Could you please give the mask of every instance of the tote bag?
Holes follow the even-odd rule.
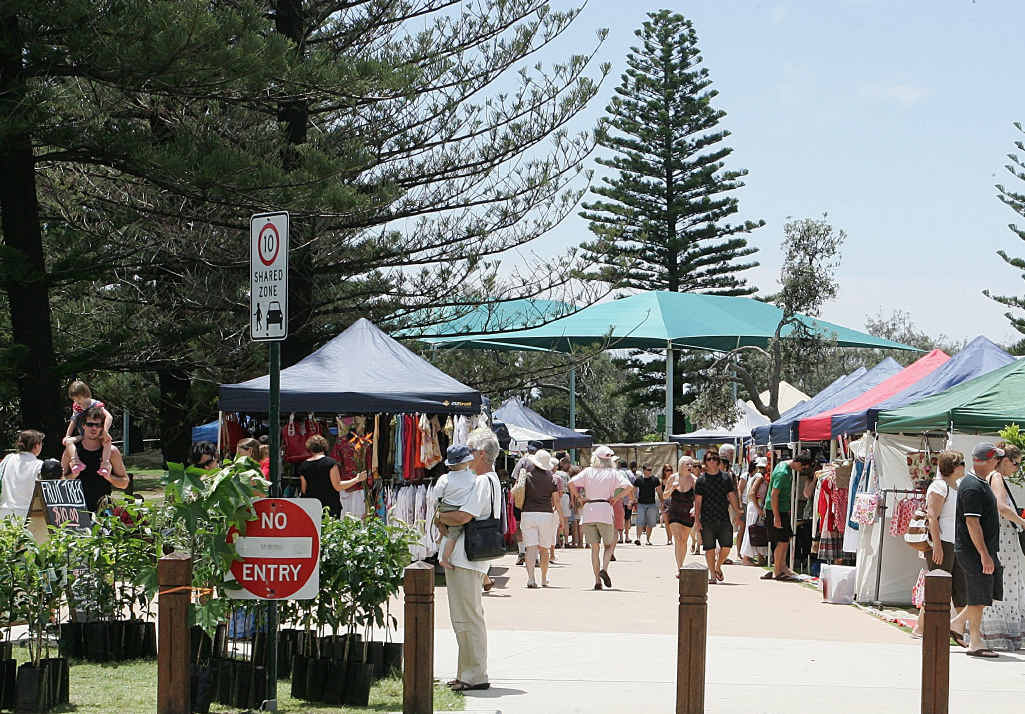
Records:
[[[491,488],[490,502],[491,510],[489,518],[483,519],[472,519],[463,526],[464,546],[467,559],[473,561],[495,559],[505,554],[505,547],[500,518],[495,518],[494,507],[494,483],[488,476],[488,481]]]

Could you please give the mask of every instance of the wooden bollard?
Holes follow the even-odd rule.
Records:
[[[926,575],[925,582],[923,626],[922,653],[921,714],[947,714],[949,705],[950,615],[950,607],[952,582],[950,574],[941,569],[934,569]]]
[[[679,574],[678,660],[677,679],[676,714],[700,714],[704,712],[705,672],[707,637],[707,608],[708,572],[705,566],[693,563],[681,567]]]
[[[191,707],[190,676],[190,634],[188,624],[188,611],[191,597],[192,575],[192,560],[190,554],[176,552],[158,559],[158,583],[159,587],[158,612],[158,714],[189,714]]]
[[[434,632],[434,567],[426,562],[418,561],[405,568],[403,585],[404,591],[403,701],[403,714],[433,714]]]

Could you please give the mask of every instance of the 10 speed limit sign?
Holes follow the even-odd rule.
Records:
[[[288,245],[289,215],[286,211],[251,216],[250,261],[251,287],[251,338],[257,341],[273,341],[284,340],[288,333],[287,289],[288,267]]]

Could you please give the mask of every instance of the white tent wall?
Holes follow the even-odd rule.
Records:
[[[911,591],[925,562],[915,550],[906,545],[902,537],[895,537],[889,534],[890,518],[895,512],[895,506],[902,496],[889,495],[886,519],[877,519],[873,525],[860,527],[858,534],[856,595],[858,602],[881,602],[886,604],[911,605]],[[909,452],[920,450],[923,444],[921,435],[878,434],[873,447],[873,467],[878,477],[879,489],[912,489],[913,485],[909,477],[906,458]],[[949,448],[962,452],[970,464],[972,450],[977,443],[987,440],[996,441],[999,437],[955,433],[949,437],[949,446],[947,436],[933,436],[929,442],[930,449],[937,452]],[[1012,489],[1017,503],[1025,503],[1025,489],[1014,485]],[[879,551],[880,529],[883,529],[882,542],[882,563],[880,572]],[[879,591],[876,597],[876,585],[877,571],[879,575]]]

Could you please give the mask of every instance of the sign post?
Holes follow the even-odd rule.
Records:
[[[270,387],[268,417],[270,432],[270,496],[280,496],[280,341],[286,339],[288,332],[288,282],[289,214],[283,211],[252,215],[250,227],[250,271],[251,279],[250,302],[251,338],[255,341],[269,341],[269,369]],[[272,600],[268,603],[267,692],[268,699],[265,710],[276,711],[278,622],[276,603]]]

